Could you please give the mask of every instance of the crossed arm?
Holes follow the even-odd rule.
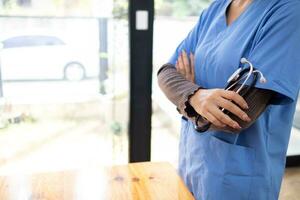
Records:
[[[244,128],[249,127],[264,110],[272,96],[273,92],[269,90],[255,89],[251,98],[247,99],[242,98],[240,95],[233,91],[227,91],[223,89],[208,89],[202,88],[195,83],[194,62],[194,58],[193,54],[188,55],[183,51],[178,58],[175,66],[168,64],[164,65],[158,72],[158,82],[161,89],[172,103],[176,105],[179,112],[186,117],[195,122],[196,117],[200,115],[210,121],[216,129],[226,130],[230,130],[230,132],[237,132]],[[223,108],[229,111],[229,115],[222,112],[220,108]]]

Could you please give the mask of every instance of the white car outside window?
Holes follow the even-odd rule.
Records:
[[[98,50],[83,49],[65,44],[62,40],[54,36],[38,36],[19,36],[10,38],[2,41],[2,49],[0,53],[2,76],[3,80],[31,80],[58,79],[81,80],[87,77],[94,77],[98,76],[99,70]]]

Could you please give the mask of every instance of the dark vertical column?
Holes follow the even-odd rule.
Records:
[[[154,0],[129,0],[129,13],[130,61],[130,111],[129,134],[129,158],[130,162],[150,161],[151,141],[151,119],[152,107],[151,97],[152,75],[152,60],[153,38],[153,29],[154,7]]]
[[[99,33],[99,76],[100,92],[101,94],[105,94],[106,92],[104,84],[104,82],[107,78],[108,62],[108,41],[107,33],[108,23],[108,19],[106,18],[100,18],[98,19]]]

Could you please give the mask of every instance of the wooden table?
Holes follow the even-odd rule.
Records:
[[[17,175],[4,177],[0,177],[0,199],[3,200],[89,200],[104,200],[108,199],[119,200],[125,200],[129,199],[134,200],[190,200],[194,199],[192,195],[187,189],[173,167],[167,163],[138,163],[124,166],[117,166],[107,169],[89,169],[74,171],[68,171],[28,175]]]

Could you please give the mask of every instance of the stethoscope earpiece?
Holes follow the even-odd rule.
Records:
[[[260,80],[259,78],[260,83],[262,83],[263,84],[267,82],[266,78],[264,77],[261,71],[257,70],[256,70],[252,72],[254,73],[258,73],[260,76]]]
[[[261,77],[260,79],[260,83],[261,83],[265,84],[267,81],[264,77]]]
[[[243,64],[249,63],[249,61],[245,58],[241,58],[240,62]]]

